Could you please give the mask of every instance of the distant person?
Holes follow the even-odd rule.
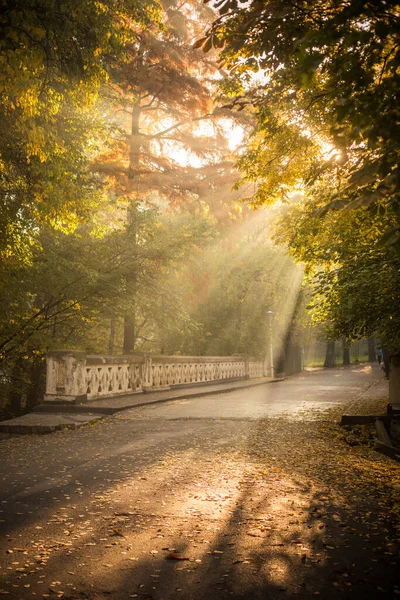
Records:
[[[378,348],[376,351],[376,353],[378,360],[379,365],[380,365],[382,361],[383,353],[382,348]]]

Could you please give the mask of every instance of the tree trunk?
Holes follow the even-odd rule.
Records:
[[[285,371],[286,375],[291,375],[299,373],[303,370],[302,360],[302,356],[301,347],[296,345],[288,344],[286,347],[286,362]]]
[[[22,404],[23,393],[25,388],[25,382],[23,376],[24,361],[22,358],[18,358],[12,370],[9,397],[8,399],[9,409],[12,415],[17,415],[21,412]]]
[[[342,339],[343,359],[343,366],[347,366],[350,365],[350,350],[349,346],[346,342],[345,339]]]
[[[114,347],[116,330],[115,323],[115,319],[113,316],[110,321],[110,334],[109,339],[108,354],[112,356],[114,352]]]
[[[132,106],[131,125],[131,138],[129,164],[129,178],[134,179],[140,163],[140,112],[141,114],[140,100]],[[131,308],[124,318],[124,335],[123,350],[124,354],[129,354],[134,352],[135,342],[135,301],[136,275],[132,274],[127,282],[132,289],[132,303]],[[137,232],[135,230],[137,226],[136,210],[136,201],[133,200],[130,207],[128,217],[129,226],[133,229],[134,234],[133,236],[134,244],[136,245]]]
[[[165,301],[164,294],[161,298],[160,313],[160,351],[161,355],[165,355],[165,342],[166,338],[165,331],[165,324],[166,320],[165,316],[166,310],[165,305]]]
[[[335,342],[333,341],[328,341],[327,344],[326,349],[326,353],[325,358],[324,367],[329,368],[333,368],[335,365]]]
[[[368,362],[374,362],[377,360],[376,353],[376,345],[375,336],[373,335],[368,338]]]
[[[124,332],[123,353],[126,354],[130,354],[134,352],[135,344],[135,312],[133,307],[132,313],[125,315],[124,322]]]
[[[390,404],[400,404],[400,355],[392,355],[390,358],[390,363],[389,386],[389,398]]]
[[[355,341],[353,345],[353,351],[354,361],[357,365],[359,362],[359,355],[360,345],[359,341]]]
[[[242,353],[243,352],[242,343],[242,299],[240,299],[237,308],[236,320],[237,324],[237,344],[238,352]]]
[[[30,381],[27,392],[26,407],[27,410],[32,410],[36,405],[40,403],[45,391],[45,377],[46,367],[45,362],[38,362],[36,361],[32,363],[30,371]]]

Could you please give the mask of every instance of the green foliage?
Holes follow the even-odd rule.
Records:
[[[127,225],[124,229],[110,230],[100,238],[93,235],[94,227],[88,225],[82,226],[69,235],[49,229],[41,233],[40,240],[41,248],[34,250],[31,264],[17,262],[13,269],[8,265],[3,266],[0,293],[2,299],[0,317],[0,350],[3,360],[9,361],[23,353],[41,352],[49,348],[63,347],[67,344],[80,347],[90,346],[101,352],[107,352],[108,337],[95,332],[111,318],[122,319],[134,294],[153,325],[157,322],[157,295],[167,267],[173,261],[177,264],[184,259],[197,243],[209,235],[209,224],[199,218],[195,224],[191,218],[171,218],[161,217],[157,210],[138,210],[135,227]],[[133,284],[132,273],[135,277]]]
[[[222,59],[230,74],[220,88],[233,106],[256,113],[258,123],[247,149],[238,162],[243,172],[240,184],[256,183],[250,200],[257,205],[281,199],[290,204],[280,228],[279,239],[289,243],[293,256],[304,262],[308,271],[315,274],[312,307],[315,321],[323,325],[328,336],[343,337],[349,340],[377,331],[391,350],[399,350],[398,266],[400,242],[400,195],[398,171],[400,129],[398,92],[400,59],[398,2],[390,1],[281,1],[254,2],[244,7],[234,0],[222,4],[219,17],[206,38],[223,40]],[[294,190],[307,198],[296,204],[292,202]]]
[[[400,348],[400,321],[399,296],[398,292],[400,284],[400,260],[394,252],[385,252],[375,253],[364,249],[353,260],[344,262],[339,269],[322,272],[317,276],[315,294],[311,305],[315,316],[318,320],[328,322],[328,331],[333,339],[343,336],[350,341],[377,332],[382,344],[394,352],[398,352]]]
[[[20,110],[22,120],[43,113],[46,108],[55,113],[66,97],[76,105],[92,100],[100,84],[106,77],[110,61],[123,55],[126,42],[132,40],[139,25],[147,26],[158,17],[157,2],[137,2],[133,0],[93,2],[89,0],[68,0],[61,3],[50,0],[5,0],[2,4],[0,54],[2,103],[6,112]]]
[[[300,200],[283,211],[277,234],[278,239],[289,243],[291,252],[297,259],[304,262],[313,290],[310,306],[315,324],[324,324],[327,337],[331,339],[345,338],[348,342],[361,337],[368,337],[377,332],[383,344],[393,351],[398,351],[400,347],[399,327],[400,321],[399,291],[400,287],[400,258],[393,247],[384,247],[380,244],[382,220],[388,229],[393,224],[379,214],[373,215],[360,208],[344,213],[331,211],[322,217],[316,216],[314,200]]]
[[[100,121],[90,112],[101,84],[107,80],[107,71],[117,59],[123,59],[127,41],[136,38],[138,28],[157,18],[157,4],[150,0],[144,3],[113,1],[98,2],[70,0],[61,3],[50,0],[4,0],[0,13],[0,224],[4,233],[0,245],[0,255],[3,260],[27,259],[43,224],[67,230],[86,219],[96,197],[100,181],[89,172],[88,163],[95,146],[94,139],[99,140]]]
[[[242,81],[243,95],[236,100],[239,106],[250,104],[254,106],[259,122],[257,132],[240,164],[244,171],[243,182],[257,181],[260,185],[254,199],[256,203],[268,202],[278,195],[285,197],[289,186],[296,184],[310,185],[324,178],[327,172],[334,174],[333,184],[324,200],[324,209],[361,207],[387,212],[394,225],[386,233],[386,242],[399,244],[399,190],[398,163],[400,130],[398,104],[400,53],[398,40],[399,24],[398,1],[370,1],[335,2],[331,0],[303,1],[298,2],[271,0],[261,3],[255,2],[244,8],[234,0],[223,4],[221,15],[209,33],[209,39],[223,39],[224,47],[221,56],[234,81]],[[265,76],[258,79],[251,76],[256,71]],[[321,187],[312,189],[317,200]],[[233,85],[229,80],[226,86],[230,93]]]

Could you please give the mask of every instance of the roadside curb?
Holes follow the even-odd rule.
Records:
[[[68,414],[59,412],[58,414],[31,413],[0,423],[0,434],[14,434],[18,435],[35,434],[45,434],[52,433],[59,430],[70,429],[77,429],[83,426],[94,423],[109,415],[103,414],[95,414],[91,413],[81,414]]]

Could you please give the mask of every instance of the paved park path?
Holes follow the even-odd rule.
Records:
[[[362,366],[307,373],[281,382],[218,395],[190,398],[128,410],[77,430],[60,431],[44,436],[17,436],[0,441],[0,595],[10,599],[61,598],[72,600],[180,599],[193,600],[302,598],[341,599],[391,599],[400,596],[397,548],[399,533],[400,467],[368,446],[368,430],[360,428],[350,435],[336,424],[342,412],[375,412],[386,403],[387,386],[378,368]]]

